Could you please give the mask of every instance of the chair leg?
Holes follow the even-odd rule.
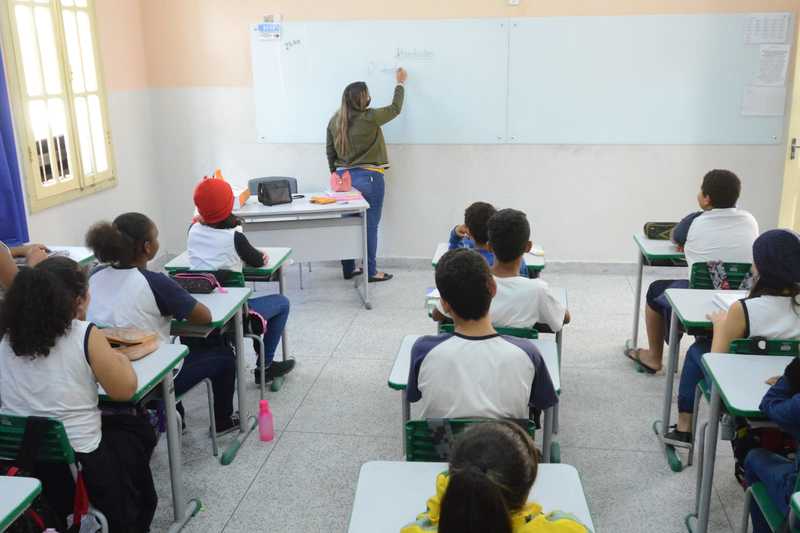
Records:
[[[702,392],[698,385],[695,390],[694,399],[691,430],[692,446],[689,451],[687,465],[690,466],[693,464],[693,460],[695,449],[694,443],[697,442],[697,430],[700,402],[703,397]],[[697,453],[702,454],[702,449]]]
[[[263,338],[257,335],[246,335],[246,337],[254,341],[257,346],[258,366],[260,370],[260,399],[265,399],[265,374],[266,370]]]
[[[699,433],[699,439],[697,448],[698,454],[698,463],[696,475],[695,506],[694,513],[696,517],[699,513],[699,500],[701,488],[704,457],[704,453],[706,430],[709,422],[705,422],[700,428]]]
[[[214,396],[212,383],[210,379],[208,378],[203,380],[206,386],[208,401],[210,428],[210,435],[212,443],[212,451],[214,457],[218,456],[218,445],[216,429],[216,422],[214,408]]]
[[[744,504],[742,517],[742,521],[740,527],[740,533],[748,533],[749,525],[749,520],[750,508],[753,500],[751,488],[749,488],[745,491],[744,500]]]

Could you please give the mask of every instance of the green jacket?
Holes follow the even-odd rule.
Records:
[[[338,167],[348,167],[364,165],[386,165],[388,161],[387,152],[381,126],[387,123],[401,113],[404,97],[404,86],[397,84],[391,105],[380,108],[369,108],[364,111],[352,113],[349,129],[349,148],[346,154],[339,154],[336,149],[338,111],[330,120],[327,129],[327,144],[326,149],[329,166],[331,173]]]

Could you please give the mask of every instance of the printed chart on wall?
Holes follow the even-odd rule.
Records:
[[[267,21],[251,28],[252,55],[258,141],[272,143],[324,143],[327,122],[340,105],[343,88],[352,81],[367,81],[375,107],[390,103],[396,67],[402,66],[410,72],[402,116],[383,127],[388,142],[416,144],[777,144],[782,143],[793,20],[791,13],[738,13],[730,14],[564,17],[403,21]]]
[[[497,143],[505,134],[506,71],[507,35],[504,20],[454,20],[450,21],[283,22],[279,40],[263,36],[257,25],[251,28],[254,84],[259,142],[306,143],[324,142],[327,122],[340,105],[343,88],[352,81],[365,81],[369,85],[373,108],[391,103],[397,66],[403,66],[409,73],[409,88],[402,115],[383,128],[388,141],[398,143]]]

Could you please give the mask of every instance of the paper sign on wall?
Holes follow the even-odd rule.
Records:
[[[781,44],[786,42],[787,38],[791,15],[788,13],[753,13],[748,18],[745,24],[744,40],[748,44]]]
[[[782,86],[785,84],[789,61],[790,45],[782,44],[784,45],[763,45],[760,47],[759,62],[759,71],[754,83],[755,85],[768,86]]]
[[[281,15],[269,15],[264,17],[264,21],[256,26],[256,30],[259,34],[260,40],[270,41],[273,40],[280,40],[281,36],[282,25],[281,23],[282,19]]]
[[[786,98],[786,87],[765,86],[749,85],[745,87],[742,101],[741,112],[742,116],[780,116],[784,115],[785,102]]]

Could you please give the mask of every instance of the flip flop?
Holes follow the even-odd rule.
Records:
[[[624,355],[629,359],[633,361],[645,372],[652,375],[657,373],[659,371],[645,364],[638,358],[639,348],[628,348],[624,350]]]

